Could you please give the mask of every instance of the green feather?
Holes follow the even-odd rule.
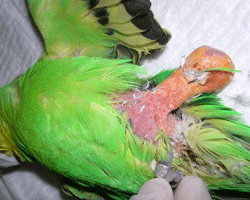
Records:
[[[94,190],[98,193],[104,193],[115,199],[127,199],[133,194],[137,193],[142,184],[154,177],[153,172],[150,166],[153,159],[157,161],[168,160],[167,150],[172,152],[171,138],[167,138],[164,133],[159,132],[159,144],[155,147],[153,142],[147,142],[135,136],[126,121],[127,117],[125,112],[122,116],[113,108],[113,99],[120,93],[124,93],[140,86],[141,82],[137,75],[146,72],[141,67],[126,63],[130,60],[111,60],[100,58],[74,57],[72,58],[52,59],[46,58],[42,59],[26,72],[11,83],[3,87],[0,91],[0,137],[2,141],[1,150],[16,153],[22,158],[31,161],[38,161],[61,176],[62,181],[67,182],[64,186],[66,191],[78,197],[84,197],[93,195],[85,192]],[[250,180],[249,176],[250,170],[250,146],[249,142],[250,128],[239,121],[237,112],[223,105],[218,97],[213,94],[205,94],[186,103],[181,107],[184,115],[193,119],[192,126],[184,135],[185,144],[181,154],[175,154],[173,168],[181,171],[187,175],[197,175],[204,179],[210,189],[232,189],[249,192],[250,188]],[[159,84],[175,70],[171,70],[149,78],[150,84]]]
[[[186,113],[187,112],[191,114],[195,114],[194,115],[200,118],[230,118],[233,116],[237,115],[241,115],[241,114],[234,111],[233,110],[222,105],[202,105],[200,106],[194,106],[186,109]]]
[[[192,114],[197,117],[201,118],[207,118],[226,119],[230,119],[237,118],[236,116],[242,115],[241,114],[226,106],[221,103],[221,99],[213,94],[203,94],[203,95],[199,97],[187,102],[184,104],[185,110],[185,112]]]
[[[102,27],[95,24],[96,20],[94,17],[89,17],[83,18],[89,13],[87,1],[71,0],[56,0],[52,1],[44,0],[29,0],[28,2],[30,11],[36,24],[38,27],[44,39],[45,44],[46,48],[46,52],[53,57],[61,57],[77,55],[96,56],[102,56],[106,55],[107,49],[112,47],[116,43],[115,39],[105,34],[105,29]]]
[[[174,168],[181,170],[186,174],[199,176],[205,180],[210,189],[231,189],[246,192],[250,192],[250,179],[249,175],[250,169],[250,145],[249,141],[250,135],[250,127],[243,124],[238,117],[239,113],[225,106],[220,102],[220,98],[215,96],[214,94],[205,94],[186,103],[181,107],[186,116],[197,120],[192,120],[192,125],[189,131],[185,132],[184,136],[187,144],[183,150],[183,155],[175,157],[174,164]]]
[[[164,69],[162,70],[158,73],[150,76],[146,78],[142,78],[139,80],[137,81],[143,86],[141,87],[145,86],[149,86],[150,88],[155,87],[161,83],[171,75],[172,75],[172,73],[177,69],[173,69],[167,70],[168,69]],[[148,89],[147,87],[146,89]]]
[[[34,66],[12,83],[0,90],[1,108],[1,119],[12,129],[1,133],[12,139],[17,146],[22,157],[30,161],[38,161],[57,173],[69,178],[80,185],[91,187],[101,187],[106,193],[116,195],[117,199],[123,199],[137,192],[142,184],[153,177],[153,171],[149,166],[155,154],[155,149],[152,143],[147,144],[134,136],[123,117],[113,108],[112,100],[118,93],[122,93],[137,86],[137,74],[144,72],[141,67],[130,64],[126,64],[126,60],[110,60],[98,58],[78,57],[77,58],[49,59],[40,60]],[[13,83],[15,87],[14,95],[9,92]]]
[[[234,72],[240,72],[242,71],[231,68],[219,67],[215,67],[217,68],[211,68],[204,71],[206,72],[215,71],[219,71]]]
[[[249,143],[250,143],[250,137],[249,126],[246,125],[242,123],[235,121],[230,121],[223,119],[206,119],[204,122],[204,123],[209,124],[223,132],[226,132],[232,136],[239,138],[240,138],[245,141]]]
[[[172,69],[168,70],[164,69],[157,74],[149,77],[148,80],[150,83],[155,85],[156,86],[163,82],[166,79],[177,69]]]

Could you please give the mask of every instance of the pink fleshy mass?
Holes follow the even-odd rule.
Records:
[[[184,65],[180,67],[170,76],[155,88],[149,91],[131,91],[122,95],[114,101],[120,102],[113,105],[122,113],[127,112],[127,119],[130,123],[134,134],[138,135],[147,140],[152,140],[154,141],[160,131],[164,132],[169,137],[173,136],[177,121],[178,121],[172,113],[175,110],[181,106],[186,101],[190,98],[205,92],[211,92],[218,91],[230,82],[234,73],[217,71],[210,73],[208,77],[204,77],[205,83],[201,84],[199,79],[195,79],[195,72],[199,71],[203,72],[204,70],[216,67],[227,67],[234,68],[234,66],[229,56],[228,56],[223,52],[208,46],[202,46],[194,51],[185,61]],[[187,78],[185,72],[190,71],[194,73],[191,77]],[[194,81],[190,81],[189,78],[193,78]]]
[[[204,55],[207,56],[212,56],[215,55],[213,56],[224,57],[226,54],[225,53],[219,50],[213,48],[209,48],[208,50],[204,52]]]
[[[150,105],[150,101],[142,105],[140,103],[145,95],[145,92],[137,91],[133,93],[128,93],[115,101],[123,102],[116,105],[115,107],[121,112],[128,112],[128,119],[131,123],[133,132],[137,135],[142,137],[147,140],[154,140],[158,134],[160,130],[161,130],[169,136],[173,135],[176,119],[170,112],[169,110],[165,112],[161,112],[155,107]],[[142,98],[138,98],[139,95]]]

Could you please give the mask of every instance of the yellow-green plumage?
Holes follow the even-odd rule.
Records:
[[[76,57],[78,58],[66,58],[58,60],[45,59],[37,63],[23,75],[13,82],[14,88],[12,83],[2,88],[0,92],[1,106],[1,120],[11,128],[7,131],[2,128],[1,133],[10,138],[17,146],[19,155],[27,161],[38,161],[57,173],[69,178],[80,185],[91,187],[102,187],[106,193],[116,193],[117,198],[123,198],[136,192],[143,183],[153,177],[153,171],[149,166],[155,154],[154,146],[149,144],[142,145],[133,135],[126,122],[122,117],[113,107],[111,100],[118,93],[124,92],[134,87],[138,78],[133,74],[143,72],[138,66],[131,65],[122,60],[110,60],[98,58]],[[133,148],[128,147],[133,144]],[[110,190],[118,190],[115,192]]]
[[[249,127],[239,122],[236,118],[236,112],[222,105],[217,97],[211,94],[199,97],[181,106],[183,114],[182,124],[184,132],[183,139],[183,147],[180,152],[175,152],[174,146],[171,142],[173,138],[165,138],[164,134],[160,136],[158,145],[134,136],[126,120],[126,116],[122,116],[114,107],[112,99],[119,94],[139,86],[143,81],[138,78],[136,74],[145,72],[139,66],[127,64],[128,60],[112,60],[100,58],[76,57],[72,58],[53,59],[45,58],[39,61],[30,69],[11,83],[3,87],[0,91],[0,116],[1,124],[0,129],[1,137],[6,139],[1,147],[1,151],[15,152],[24,160],[34,162],[38,161],[56,173],[64,184],[64,190],[82,198],[86,196],[86,191],[95,191],[95,193],[103,193],[115,199],[127,199],[138,191],[142,184],[154,177],[153,170],[150,165],[153,159],[157,161],[169,160],[165,150],[174,151],[173,169],[180,170],[186,175],[197,175],[203,178],[211,189],[231,189],[249,192],[249,162],[250,158],[249,143]],[[149,79],[153,85],[158,84],[170,75],[173,70],[167,72],[163,71],[158,75]],[[216,113],[213,117],[210,113]]]
[[[131,1],[132,2],[110,0],[110,1],[101,0],[99,1],[88,0],[84,1],[78,0],[28,0],[29,9],[35,22],[43,37],[45,44],[48,56],[56,58],[62,57],[79,56],[83,55],[92,57],[119,58],[132,58],[134,62],[138,62],[142,56],[154,50],[161,50],[170,39],[171,35],[167,30],[163,30],[156,21],[150,9],[150,1],[141,2]],[[124,45],[126,50],[117,49],[116,45]],[[136,9],[131,9],[134,5]]]
[[[231,189],[246,192],[250,192],[250,145],[249,141],[250,137],[250,127],[240,122],[238,117],[240,114],[233,110],[223,105],[220,101],[220,99],[213,94],[206,94],[183,105],[182,106],[184,117],[191,118],[193,119],[185,126],[189,125],[190,129],[184,132],[185,143],[182,154],[176,156],[174,164],[176,169],[181,170],[187,174],[198,175],[205,181],[210,189]]]

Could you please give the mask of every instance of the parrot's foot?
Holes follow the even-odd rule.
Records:
[[[170,183],[174,183],[172,184],[170,184],[174,187],[184,178],[184,174],[179,170],[171,171],[172,167],[171,164],[158,163],[154,172],[155,175],[158,179],[159,177],[164,179]]]
[[[174,156],[173,154],[166,150],[169,156],[169,157],[168,161],[165,161],[158,163],[154,171],[155,177],[159,178],[159,177],[164,179],[170,183],[171,182],[178,183],[182,180],[184,176],[182,172],[179,170],[172,171],[172,164]]]
[[[156,168],[155,174],[158,179],[159,177],[163,178],[170,183],[171,182],[179,183],[184,177],[184,174],[179,170],[172,171],[171,168],[171,167],[161,164],[158,164]]]
[[[184,178],[184,174],[179,170],[174,170],[176,171],[170,171],[167,175],[165,179],[166,180],[170,183],[171,182],[177,183],[177,184]]]
[[[156,178],[164,178],[164,180],[167,176],[167,175],[171,170],[172,166],[166,165],[159,163],[158,163],[154,172]]]

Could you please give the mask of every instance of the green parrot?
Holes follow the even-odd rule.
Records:
[[[250,128],[241,121],[237,112],[223,105],[215,94],[229,83],[235,71],[232,60],[224,53],[216,49],[206,46],[199,48],[192,53],[178,69],[165,70],[154,76],[146,78],[139,78],[147,72],[141,67],[130,62],[137,63],[143,56],[151,51],[162,49],[171,37],[169,32],[161,28],[154,18],[150,9],[150,1],[96,1],[62,0],[58,1],[40,0],[28,0],[30,11],[44,39],[46,51],[38,62],[22,75],[0,89],[0,150],[10,156],[17,155],[20,160],[27,162],[39,162],[56,174],[62,183],[62,188],[65,192],[81,199],[127,199],[138,191],[143,184],[156,176],[177,181],[179,171],[186,175],[197,175],[205,181],[210,189],[226,189],[250,192]],[[159,37],[153,39],[151,32],[157,32]],[[147,25],[142,29],[141,24]],[[147,23],[137,22],[143,20]]]
[[[120,199],[127,199],[133,194],[137,193],[142,184],[154,177],[156,163],[170,161],[172,165],[173,171],[179,170],[186,175],[197,175],[203,178],[211,189],[230,189],[248,192],[249,188],[250,128],[237,120],[238,113],[220,103],[219,99],[213,94],[206,94],[181,104],[176,111],[175,105],[167,115],[166,123],[170,128],[167,133],[159,120],[147,121],[151,111],[155,116],[163,114],[161,109],[153,110],[155,98],[151,101],[146,94],[158,96],[159,92],[166,94],[169,88],[173,92],[171,87],[165,88],[161,87],[164,82],[175,78],[182,79],[178,74],[183,67],[178,68],[170,77],[171,72],[167,71],[149,79],[150,85],[156,85],[166,78],[163,82],[149,90],[138,92],[139,88],[144,88],[145,81],[138,78],[137,74],[144,72],[141,67],[127,63],[127,60],[120,60],[84,57],[67,58],[53,59],[46,58],[39,61],[25,73],[0,90],[0,119],[1,149],[9,155],[16,154],[22,161],[38,162],[44,165],[57,174],[63,184],[64,191],[80,198],[94,197],[89,193],[94,192],[107,198]],[[124,109],[125,104],[133,105],[135,100],[128,100],[129,93],[136,98],[140,94],[139,101],[147,101],[147,106],[141,106],[138,115],[132,112],[140,102],[133,106]],[[156,124],[159,129],[157,135],[151,138],[146,135],[141,135],[141,127]],[[146,113],[143,124],[137,123],[136,117],[140,117],[144,110]],[[187,84],[193,87],[202,79]],[[173,160],[171,161],[168,152],[173,153]],[[219,71],[208,71],[213,75]],[[173,117],[176,124],[172,127]]]

